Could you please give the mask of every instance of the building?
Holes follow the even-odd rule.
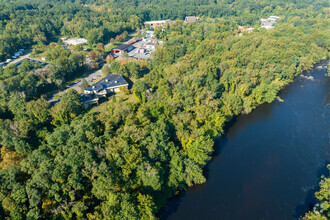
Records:
[[[123,44],[132,45],[136,43],[137,42],[141,41],[143,39],[139,38],[135,38],[131,39],[123,43]]]
[[[146,35],[145,38],[154,38],[154,31],[146,31]]]
[[[255,28],[246,28],[246,26],[239,26],[238,29],[239,31],[244,32],[252,33],[254,29]]]
[[[122,54],[127,51],[128,52],[129,52],[135,48],[131,45],[127,44],[122,44],[116,47],[111,50],[111,53],[116,54],[114,53],[118,53]]]
[[[172,23],[175,21],[167,20],[161,20],[157,21],[152,21],[144,22],[144,25],[151,25],[149,26],[153,28],[154,27],[163,26],[167,23]]]
[[[273,19],[273,20],[277,21],[281,18],[280,17],[276,16],[270,16],[269,19]]]
[[[123,88],[128,88],[128,84],[121,74],[112,74],[107,76],[98,82],[96,83],[84,90],[84,93],[90,95],[95,95],[101,97],[106,97],[108,94],[118,92]]]
[[[142,54],[143,54],[147,51],[143,48],[141,47],[137,49],[137,53]]]
[[[80,44],[86,44],[88,43],[87,39],[81,38],[70,38],[64,37],[66,38],[61,38],[61,39],[65,44],[70,46],[72,45],[74,46]]]
[[[261,28],[266,28],[268,30],[273,28],[275,23],[277,23],[277,22],[280,18],[281,17],[273,16],[268,17],[270,18],[264,19],[266,18],[261,18],[260,20],[261,24]]]
[[[84,90],[84,93],[80,95],[84,108],[86,109],[93,105],[94,104],[99,104],[99,100],[101,97],[105,97],[109,94],[119,92],[123,89],[127,89],[128,88],[128,84],[121,74],[114,74],[107,76],[98,82],[96,83]]]
[[[151,50],[155,50],[157,45],[159,44],[156,42],[149,42],[145,44],[145,48]]]
[[[249,33],[252,33],[254,30],[254,28],[246,28],[245,31]]]
[[[92,96],[85,94],[80,94],[80,97],[83,103],[84,108],[86,109],[90,107],[94,104],[98,105],[99,103],[99,97],[97,96]]]
[[[247,26],[240,26],[239,25],[238,30],[244,31],[246,27]]]
[[[199,21],[200,19],[200,18],[193,16],[188,16],[185,18],[185,22],[190,22]]]

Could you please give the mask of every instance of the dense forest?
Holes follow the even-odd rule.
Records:
[[[49,106],[42,95],[44,91],[37,92],[41,83],[47,83],[47,78],[65,79],[71,77],[82,68],[82,56],[54,46],[42,50],[53,61],[51,75],[37,73],[39,67],[27,62],[18,67],[10,66],[0,72],[0,217],[4,219],[155,219],[158,211],[168,198],[194,184],[200,184],[206,181],[203,169],[212,156],[214,140],[223,134],[225,124],[237,115],[249,113],[259,105],[276,99],[278,91],[291,82],[302,71],[310,68],[316,63],[328,57],[329,41],[329,24],[327,2],[306,0],[296,4],[292,1],[215,1],[155,1],[128,1],[8,1],[0,0],[0,56],[5,57],[19,48],[42,45],[64,35],[87,37],[90,44],[103,43],[125,31],[130,31],[141,27],[143,21],[154,19],[178,19],[174,24],[155,30],[155,35],[165,43],[160,45],[147,66],[149,73],[135,82],[130,94],[116,96],[96,111],[83,111],[78,93],[72,90],[64,95],[59,103]],[[236,30],[239,24],[258,25],[260,16],[268,16],[274,13],[282,18],[273,30],[257,29],[252,33],[238,34]],[[133,64],[122,64],[111,61],[110,70],[126,71],[138,74]],[[202,16],[202,21],[187,23],[179,20],[193,13]],[[14,78],[19,78],[18,83],[10,84]]]
[[[53,41],[57,42],[59,37],[67,36],[78,37],[83,37],[87,39],[90,44],[103,43],[107,43],[110,39],[115,37],[125,31],[132,31],[141,25],[141,19],[134,15],[125,17],[125,18],[120,15],[109,15],[108,13],[96,12],[87,7],[81,5],[63,1],[8,1],[0,0],[0,61],[13,55],[19,48],[29,48],[33,45],[38,44],[45,44]]]

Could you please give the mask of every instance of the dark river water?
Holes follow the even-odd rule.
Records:
[[[327,62],[322,62],[323,69],[316,67],[304,75],[298,76],[294,82],[282,91],[279,95],[284,102],[276,101],[270,104],[263,104],[248,115],[239,116],[228,129],[226,136],[218,141],[215,147],[215,155],[206,170],[207,180],[205,184],[192,187],[178,196],[168,201],[159,214],[160,219],[178,220],[187,219],[212,219],[247,220],[272,219],[276,220],[295,219],[304,214],[315,201],[314,193],[318,188],[321,174],[327,174],[326,165],[329,161],[329,81],[326,68]]]

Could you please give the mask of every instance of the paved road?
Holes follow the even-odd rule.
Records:
[[[33,52],[30,52],[26,53],[26,54],[19,57],[20,58],[15,59],[10,62],[5,66],[2,68],[6,68],[5,67],[10,65],[11,64],[15,64],[21,61],[26,58],[28,58],[31,54]]]
[[[46,65],[48,64],[47,62],[39,60],[32,58],[30,58],[30,56],[32,52],[29,51],[29,52],[24,55],[20,56],[19,58],[15,59],[10,62],[5,66],[2,68],[4,68],[12,64],[17,64],[19,65],[23,60],[27,58],[31,60],[32,61],[37,62],[41,63],[40,62]]]
[[[32,52],[30,52],[26,54],[22,56],[21,56],[18,58],[14,60],[7,64],[7,66],[11,64],[15,64],[24,59],[29,57],[30,56]]]
[[[81,89],[82,79],[79,80],[77,80],[76,83],[70,84],[70,88],[67,88],[64,90],[54,94],[53,95],[47,102],[50,103],[56,102],[57,100],[53,98],[59,95],[61,95],[69,91],[71,88],[79,92]],[[102,75],[101,69],[100,69],[96,71],[83,78],[84,79],[88,82],[89,85],[93,84],[95,80],[96,80],[103,76]]]

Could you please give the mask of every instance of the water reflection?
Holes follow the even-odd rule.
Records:
[[[161,219],[254,219],[294,219],[306,212],[314,200],[313,195],[318,186],[320,176],[326,172],[325,168],[329,157],[329,80],[326,76],[326,70],[321,68],[309,72],[314,78],[297,77],[296,81],[278,95],[285,101],[261,105],[250,114],[239,116],[230,126],[226,135],[216,142],[214,158],[206,169],[207,183],[193,187],[169,201],[159,214]]]

